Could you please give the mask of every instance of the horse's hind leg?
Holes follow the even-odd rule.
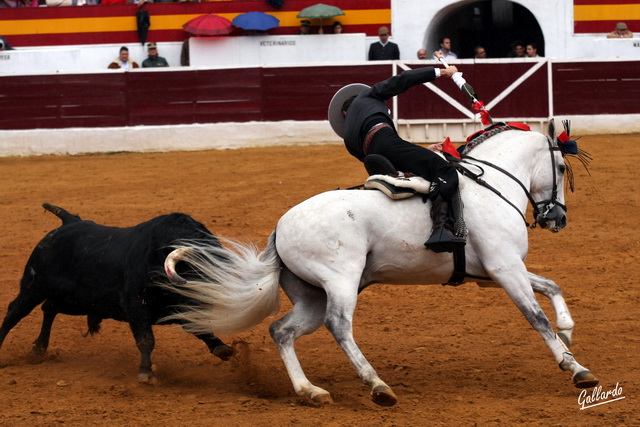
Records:
[[[493,279],[502,286],[512,300],[534,328],[542,337],[552,352],[561,369],[572,372],[572,380],[576,387],[583,388],[593,387],[600,381],[587,369],[577,362],[565,344],[554,331],[551,324],[536,300],[527,272],[523,264],[515,265],[510,268],[501,268],[496,270],[491,274]]]
[[[393,406],[397,401],[397,397],[390,387],[380,379],[376,372],[359,349],[353,337],[352,321],[357,299],[357,286],[350,286],[343,281],[336,280],[330,285],[324,286],[327,293],[327,306],[325,318],[325,324],[343,350],[358,373],[361,380],[372,388],[371,395],[374,403],[384,406]]]
[[[556,325],[558,329],[558,335],[567,346],[571,346],[574,323],[562,294],[562,290],[553,280],[528,272],[529,280],[532,287],[533,291],[541,294],[547,297],[551,302],[556,313]]]
[[[326,302],[326,295],[322,289],[314,287],[298,278],[285,267],[281,272],[280,283],[283,289],[293,304],[293,309],[286,315],[273,323],[270,327],[270,333],[279,351],[293,385],[294,389],[299,396],[308,399],[317,404],[325,404],[332,403],[332,399],[327,391],[312,384],[305,375],[295,352],[294,343],[300,337],[313,332],[321,326],[324,321]]]

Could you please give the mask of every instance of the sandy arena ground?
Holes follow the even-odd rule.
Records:
[[[39,307],[11,331],[0,353],[0,426],[195,426],[304,425],[328,426],[505,425],[614,426],[640,425],[640,336],[637,329],[640,316],[639,262],[640,246],[638,174],[640,135],[583,137],[578,143],[593,155],[590,177],[575,161],[577,192],[567,196],[569,226],[559,234],[530,230],[529,270],[554,279],[562,288],[576,324],[573,349],[576,359],[601,379],[602,393],[622,386],[623,399],[580,411],[579,390],[571,386],[569,374],[560,370],[541,339],[500,289],[481,289],[472,283],[456,288],[437,286],[374,286],[361,294],[354,323],[355,337],[365,355],[400,398],[396,407],[379,407],[370,401],[369,388],[361,383],[346,358],[325,329],[299,340],[298,352],[309,379],[332,393],[335,404],[320,409],[306,405],[297,398],[268,331],[269,319],[251,331],[223,338],[237,350],[233,360],[224,363],[208,353],[200,341],[173,325],[154,328],[157,346],[152,356],[160,382],[156,387],[136,383],[139,355],[127,324],[106,319],[98,336],[83,338],[87,318],[60,315],[54,325],[48,356],[36,363],[28,355],[42,318]],[[0,257],[5,273],[0,279],[0,319],[5,317],[7,305],[17,294],[22,270],[35,244],[61,221],[41,208],[42,202],[54,203],[95,222],[115,226],[131,226],[161,214],[179,211],[192,215],[216,234],[264,246],[279,217],[292,206],[320,192],[360,184],[365,177],[364,168],[339,145],[156,154],[117,154],[84,156],[54,156],[0,159],[0,220],[3,232]],[[546,298],[540,302],[552,321],[556,319]],[[282,314],[291,306],[283,295]]]

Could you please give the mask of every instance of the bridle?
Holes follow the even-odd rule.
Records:
[[[477,183],[493,192],[518,212],[528,228],[535,228],[538,223],[542,228],[546,227],[549,221],[554,220],[561,214],[560,209],[566,212],[568,207],[558,201],[558,190],[556,160],[555,161],[554,151],[561,151],[560,147],[553,144],[551,138],[547,137],[548,146],[551,159],[553,178],[553,185],[551,198],[539,201],[535,201],[530,192],[520,180],[508,171],[488,161],[477,159],[468,155],[464,154],[462,159],[455,159],[454,165],[457,170]],[[502,173],[517,183],[524,192],[533,208],[533,214],[534,220],[531,224],[527,221],[524,213],[520,211],[518,207],[509,200],[494,187],[485,181],[482,177],[485,173],[482,167],[474,163],[469,162],[468,160],[486,165]],[[463,163],[479,168],[481,172],[476,174],[463,165]],[[473,146],[475,146],[484,141],[479,141]]]

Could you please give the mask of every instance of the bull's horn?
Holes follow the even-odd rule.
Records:
[[[184,259],[186,254],[191,250],[184,247],[173,250],[166,258],[164,264],[164,268],[165,272],[170,279],[179,283],[186,283],[187,281],[179,275],[177,274],[175,266],[180,261]]]

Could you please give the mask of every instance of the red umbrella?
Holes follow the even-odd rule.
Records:
[[[228,34],[233,30],[231,22],[227,18],[212,14],[205,14],[192,19],[183,25],[183,29],[189,33],[196,35],[207,35],[205,36],[224,35]]]

